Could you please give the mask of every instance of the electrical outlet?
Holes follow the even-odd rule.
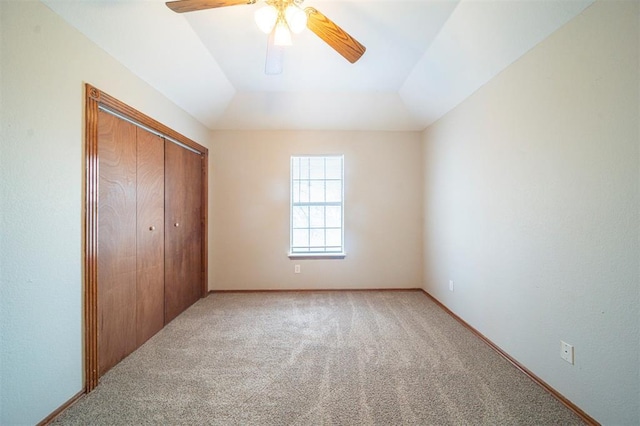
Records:
[[[561,341],[561,358],[573,365],[574,363],[574,347],[571,345],[563,341]]]
[[[449,282],[449,289],[452,293],[454,290],[454,282],[455,281],[451,280]]]
[[[299,274],[301,271],[300,265],[298,264],[297,263],[294,267],[294,273]]]

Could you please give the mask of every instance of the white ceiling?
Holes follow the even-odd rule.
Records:
[[[306,0],[303,6],[314,6],[368,48],[358,63],[350,64],[310,31],[294,36],[293,45],[285,49],[283,74],[264,75],[267,36],[257,30],[252,14],[262,4],[234,6],[182,14],[173,13],[159,0],[93,0],[42,0],[46,5],[137,75],[211,129],[325,129],[358,130],[421,130],[449,111],[525,53],[591,4],[592,0]]]

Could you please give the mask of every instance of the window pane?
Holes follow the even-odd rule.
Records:
[[[310,181],[310,193],[309,202],[325,202],[325,181]]]
[[[310,209],[310,227],[315,228],[320,228],[325,226],[325,215],[323,206],[312,206]]]
[[[300,198],[299,189],[300,191],[299,181],[292,181],[291,192],[292,190],[291,198],[293,203],[298,203],[300,202]]]
[[[323,247],[325,244],[324,229],[311,229],[310,232],[310,246],[313,247]]]
[[[308,246],[309,240],[309,235],[308,230],[304,229],[303,230],[295,229],[293,231],[292,246],[304,247]]]
[[[325,179],[324,166],[325,161],[323,157],[310,157],[310,179]]]
[[[326,202],[340,202],[342,198],[342,188],[341,181],[326,181]]]
[[[342,157],[326,157],[326,179],[342,179]]]
[[[326,245],[328,246],[341,247],[342,245],[342,234],[340,229],[327,229],[326,232]]]
[[[293,228],[309,228],[309,207],[303,206],[294,206],[292,212]]]
[[[309,202],[309,181],[305,180],[303,181],[299,181],[298,184],[298,200],[293,202],[300,202],[304,203]]]
[[[291,169],[292,179],[299,179],[300,167],[300,158],[296,157],[293,157],[291,161]]]
[[[342,226],[341,210],[342,210],[340,206],[326,206],[326,227],[334,227],[338,228]]]
[[[305,179],[309,179],[309,158],[307,157],[301,157],[300,160],[300,175],[298,176],[294,176],[294,178]]]

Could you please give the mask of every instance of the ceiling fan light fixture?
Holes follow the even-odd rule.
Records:
[[[279,14],[277,9],[273,6],[267,5],[256,10],[254,14],[254,18],[257,25],[260,30],[266,34],[272,33],[278,19]]]
[[[307,28],[347,60],[352,63],[357,62],[366,51],[366,47],[359,42],[323,14],[313,7],[305,7],[303,11],[300,6],[304,0],[263,0],[267,5],[255,11],[254,18],[261,31],[269,34],[268,51],[282,51],[283,49],[273,49],[274,45],[279,47],[292,45],[291,31],[298,33]],[[176,13],[180,13],[246,4],[253,5],[259,0],[171,0],[166,3],[167,7]],[[281,59],[278,67],[268,67],[267,72],[274,71],[273,73],[281,72]]]
[[[275,27],[274,41],[274,45],[279,46],[288,46],[292,45],[292,41],[291,34],[289,28],[287,24],[283,19],[279,19]]]
[[[307,24],[307,14],[300,8],[292,4],[293,5],[289,5],[285,11],[285,17],[288,25],[290,29],[293,33],[298,34],[302,32],[306,28]]]

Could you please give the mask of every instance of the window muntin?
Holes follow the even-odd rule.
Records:
[[[291,210],[290,253],[303,255],[342,254],[344,246],[343,224],[344,220],[343,195],[343,156],[292,156],[291,161]]]

